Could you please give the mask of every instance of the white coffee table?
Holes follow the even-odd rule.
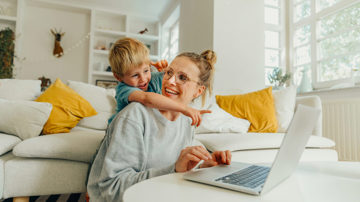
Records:
[[[263,196],[254,196],[220,188],[184,180],[181,173],[170,174],[154,178],[138,183],[127,189],[124,195],[124,202],[144,202],[148,201],[165,202],[197,202],[201,201],[212,202],[223,202],[242,201],[251,202],[256,201],[279,202],[288,201],[295,202],[299,201],[314,202],[360,202],[360,162],[320,162],[318,163],[301,163],[291,177]]]

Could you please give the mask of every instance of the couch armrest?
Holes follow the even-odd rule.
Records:
[[[320,97],[315,95],[310,96],[298,97],[296,99],[295,111],[297,106],[297,105],[301,104],[307,106],[313,107],[321,110],[321,113],[318,122],[315,127],[313,131],[313,135],[320,136],[322,136],[322,106]]]

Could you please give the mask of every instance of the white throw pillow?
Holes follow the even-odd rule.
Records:
[[[207,113],[202,115],[202,121],[199,127],[196,128],[195,132],[198,133],[223,133],[230,132],[245,133],[248,131],[250,124],[251,123],[247,120],[235,117],[228,113],[222,109],[215,103],[213,103],[207,108],[213,112],[211,113]]]
[[[286,88],[281,90],[273,90],[273,95],[276,113],[276,117],[278,122],[278,133],[282,133],[286,132],[293,117],[295,108],[296,98],[296,86],[290,86]]]
[[[45,103],[32,101],[16,100],[10,100],[0,99],[0,110],[1,114],[0,119],[0,131],[9,134],[15,135],[24,140],[25,139],[37,136],[42,132],[43,126],[47,121],[52,109],[52,105],[49,103]]]
[[[81,82],[73,81],[68,81],[68,86],[77,92],[77,93],[89,102],[98,113],[97,115],[85,118],[81,120],[78,124],[78,126],[101,130],[105,130],[108,124],[108,120],[111,116],[111,115],[115,113],[116,103],[114,96],[114,89],[109,90],[104,88]]]
[[[0,133],[0,155],[4,154],[13,149],[14,146],[21,142],[21,139],[17,137],[12,135],[8,135],[3,133]]]
[[[39,80],[28,80],[8,79],[0,79],[0,98],[11,100],[35,100],[41,93],[41,81]]]

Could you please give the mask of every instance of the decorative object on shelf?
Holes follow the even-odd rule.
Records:
[[[111,49],[114,43],[115,42],[110,42],[109,45],[109,51]]]
[[[13,64],[14,56],[14,44],[15,36],[13,31],[9,28],[6,28],[0,31],[0,79],[7,78],[12,78],[13,76],[13,70],[14,62]]]
[[[5,7],[1,5],[0,6],[0,15],[5,15]]]
[[[149,44],[145,44],[146,46],[149,50],[151,53],[151,45]]]
[[[285,87],[286,81],[287,81],[291,78],[291,74],[289,73],[282,74],[282,69],[278,68],[274,68],[272,72],[267,75],[268,79],[271,84],[274,84],[274,89],[277,89]]]
[[[57,31],[55,28],[55,32],[52,28],[51,31],[50,29],[51,33],[55,36],[55,42],[54,46],[53,55],[58,58],[62,56],[64,53],[63,49],[60,44],[61,38],[63,35],[64,37],[65,32],[61,33],[61,28],[60,31]]]
[[[149,31],[146,27],[145,29],[138,32],[140,34],[144,34]]]
[[[0,5],[0,15],[5,15],[6,16],[10,14],[10,12],[11,8],[3,6],[4,5]]]
[[[106,42],[104,40],[101,40],[97,41],[97,46],[96,44],[95,49],[100,50],[107,50],[106,47]]]
[[[96,80],[96,86],[102,87],[107,89],[111,88],[115,88],[118,84],[118,81],[106,80]]]
[[[302,78],[300,84],[298,88],[298,93],[302,93],[311,91],[313,90],[312,86],[311,81],[307,74],[308,69],[306,68],[305,67],[302,71]]]
[[[40,77],[37,79],[41,81],[41,91],[45,91],[51,84],[52,83],[50,78],[47,78],[44,76]]]
[[[111,72],[112,70],[111,71],[111,66],[108,66],[106,69],[107,72]]]

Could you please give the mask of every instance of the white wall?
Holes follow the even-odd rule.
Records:
[[[264,74],[264,7],[263,0],[214,0],[214,49],[218,56],[218,61],[216,65],[217,70],[215,75],[214,92],[218,94],[231,94],[248,92],[261,89],[265,87]]]
[[[187,51],[191,51],[199,53],[206,49],[213,49],[217,54],[218,60],[215,66],[216,68],[214,87],[215,94],[230,94],[243,93],[261,89],[265,87],[264,78],[264,9],[263,0],[182,0],[180,11],[180,23],[179,48],[180,52]]]
[[[29,4],[25,6],[24,13],[23,33],[21,33],[22,41],[22,57],[26,58],[20,65],[18,68],[16,78],[23,79],[36,79],[42,76],[49,77],[53,82],[57,78],[61,79],[65,82],[68,80],[74,80],[87,82],[88,71],[89,43],[87,40],[79,47],[73,49],[70,53],[59,58],[55,58],[52,54],[54,46],[54,37],[50,32],[50,28],[62,28],[62,32],[66,32],[61,41],[61,44],[64,50],[74,45],[90,31],[90,14],[85,12],[71,11],[67,9],[56,9],[48,7],[44,7],[37,5]]]
[[[213,0],[181,0],[180,5],[179,43],[179,53],[183,52],[188,51],[199,53],[207,49],[212,49],[213,47]]]

